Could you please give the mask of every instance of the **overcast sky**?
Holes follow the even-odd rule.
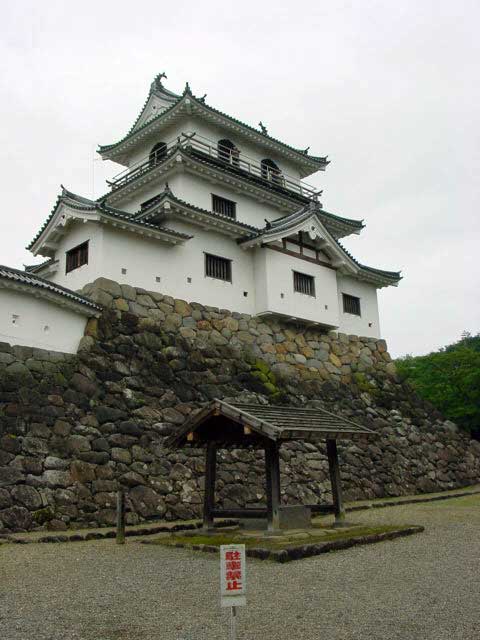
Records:
[[[274,137],[318,155],[328,154],[332,162],[326,171],[306,180],[324,189],[322,203],[328,211],[367,221],[360,237],[347,238],[345,244],[358,260],[372,266],[403,271],[405,277],[398,287],[379,290],[381,327],[393,355],[425,353],[458,339],[463,330],[480,331],[479,119],[480,4],[476,1],[383,0],[280,2],[271,0],[234,2],[88,1],[80,3],[7,0],[3,6],[0,28],[1,80],[2,214],[0,220],[0,263],[17,267],[37,261],[24,248],[49,214],[62,184],[83,196],[100,195],[106,190],[104,180],[119,170],[114,164],[94,161],[96,145],[112,143],[122,137],[138,115],[155,73],[167,72],[166,87],[181,92],[187,79],[196,95],[208,94],[206,102],[255,126],[261,119]]]

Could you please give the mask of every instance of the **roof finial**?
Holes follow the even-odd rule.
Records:
[[[185,85],[184,92],[184,94],[188,93],[192,94],[191,90],[188,80]]]
[[[162,82],[162,78],[167,78],[167,76],[164,72],[160,72],[162,73],[157,74],[154,79],[151,85],[151,91],[153,91],[157,89],[162,89],[163,87]]]
[[[259,126],[263,134],[268,135],[268,131],[266,126],[260,120],[259,125]]]
[[[205,95],[200,98],[199,99],[200,102],[204,103],[207,96],[207,94],[203,94]]]

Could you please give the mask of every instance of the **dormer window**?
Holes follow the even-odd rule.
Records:
[[[150,166],[154,166],[166,157],[167,153],[167,146],[165,142],[160,142],[155,144],[151,151],[149,155],[149,162]]]
[[[218,158],[223,161],[235,166],[239,166],[239,157],[240,153],[238,149],[232,141],[227,139],[220,139],[217,144],[217,148]]]
[[[273,160],[269,159],[265,159],[261,161],[261,174],[262,178],[271,182],[278,185],[283,186],[284,179],[281,171],[277,164]]]

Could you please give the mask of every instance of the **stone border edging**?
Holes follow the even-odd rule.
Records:
[[[111,539],[116,537],[116,531],[111,529],[105,532],[96,531],[83,534],[77,534],[67,535],[63,534],[53,535],[48,535],[37,538],[17,538],[8,534],[0,538],[0,544],[10,543],[17,544],[50,543],[59,543]],[[135,537],[151,535],[162,533],[197,530],[203,527],[202,521],[197,523],[185,524],[161,525],[155,527],[132,529],[126,529],[125,533],[125,537]],[[215,523],[215,527],[223,527],[236,525],[237,521],[223,520]]]
[[[246,549],[246,556],[262,560],[271,560],[282,563],[315,556],[333,551],[337,551],[360,545],[371,544],[408,536],[423,532],[426,529],[422,526],[412,526],[397,529],[392,531],[362,536],[353,536],[350,538],[318,543],[301,545],[273,551],[263,548],[254,548]],[[214,545],[175,543],[172,547],[177,548],[214,553],[219,553],[219,547]],[[145,540],[141,544],[155,544],[153,541]]]
[[[346,512],[352,512],[370,509],[373,508],[382,508],[406,505],[411,504],[427,503],[437,501],[471,496],[480,494],[480,490],[473,490],[475,491],[461,492],[453,494],[433,496],[423,498],[417,497],[408,498],[404,500],[393,501],[375,502],[350,507],[346,507]]]

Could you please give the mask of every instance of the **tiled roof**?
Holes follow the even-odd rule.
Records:
[[[185,240],[191,239],[192,236],[170,229],[162,227],[135,219],[131,214],[109,206],[103,201],[92,201],[66,190],[63,187],[62,194],[59,195],[51,212],[34,238],[26,248],[30,250],[45,230],[55,214],[58,206],[60,202],[64,202],[71,208],[81,211],[97,212],[101,215],[121,220],[133,225],[161,232]]]
[[[284,231],[287,233],[290,228],[295,226],[304,219],[308,219],[309,216],[316,215],[322,223],[322,217],[323,211],[319,206],[315,206],[313,202],[298,211],[268,223],[266,227],[252,234],[240,242],[247,242],[259,238]],[[364,265],[355,259],[339,241],[332,235],[332,239],[340,249],[362,272],[374,275],[385,280],[390,284],[398,283],[402,278],[400,272],[388,271],[378,269]]]
[[[344,218],[328,212],[326,211],[318,205],[315,205],[315,211],[320,218],[329,221],[336,222],[340,224],[349,226],[357,230],[363,229],[365,225],[362,221]],[[281,227],[287,227],[292,222],[297,222],[300,217],[305,213],[312,212],[309,204],[303,209],[286,215],[271,222],[270,225],[271,229],[276,229],[280,230]]]
[[[244,433],[242,427],[248,427],[254,434],[273,441],[306,440],[318,441],[328,438],[351,438],[375,435],[375,432],[347,419],[320,408],[308,409],[297,407],[224,402],[216,399],[182,425],[181,429],[166,440],[169,446],[183,446],[188,443],[187,434],[197,432],[199,437],[196,443],[203,444],[211,439],[222,441],[221,427],[218,422],[218,416],[223,416],[241,427],[235,434],[231,425],[224,425],[226,440],[232,437],[247,444],[252,435]],[[214,421],[215,436],[208,435],[209,420]],[[196,440],[191,440],[193,447]]]
[[[304,150],[300,150],[289,145],[251,126],[244,122],[208,105],[202,100],[195,97],[191,92],[187,82],[184,93],[169,107],[153,118],[149,120],[136,130],[134,130],[141,116],[151,94],[150,92],[144,105],[139,115],[126,135],[121,139],[115,143],[107,145],[99,145],[98,153],[105,153],[112,150],[143,129],[154,122],[158,121],[168,113],[169,113],[187,96],[195,101],[198,106],[203,108],[210,112],[221,116],[234,123],[239,125],[261,137],[282,147],[300,156],[307,161],[321,165],[325,165],[329,163],[326,156],[312,156],[307,154]],[[176,94],[169,92],[173,97]]]
[[[71,290],[48,281],[38,276],[28,272],[22,271],[6,266],[0,265],[0,279],[6,279],[22,285],[35,287],[40,290],[47,291],[58,295],[85,306],[91,308],[96,311],[101,311],[102,307],[87,298]]]

